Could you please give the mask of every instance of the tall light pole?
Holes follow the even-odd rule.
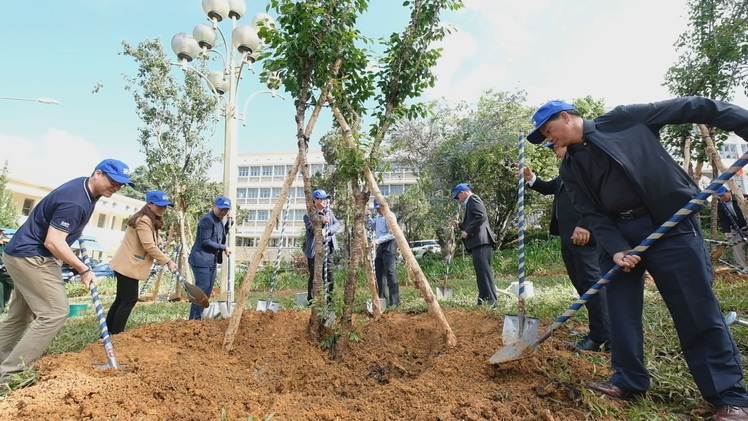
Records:
[[[0,97],[0,100],[10,100],[25,101],[38,102],[43,104],[54,105],[59,105],[59,101],[49,98],[31,98],[9,97]]]
[[[238,25],[238,21],[245,15],[246,5],[244,0],[202,0],[202,6],[211,25],[199,24],[194,27],[192,35],[185,33],[176,34],[171,41],[172,49],[180,60],[179,64],[183,69],[193,71],[205,79],[213,92],[224,99],[224,150],[223,195],[231,199],[234,215],[239,206],[236,201],[237,191],[237,169],[236,165],[238,134],[237,89],[245,65],[253,72],[251,65],[258,59],[261,42],[259,35],[260,28],[270,26],[274,22],[270,16],[264,13],[260,13],[254,16],[250,25]],[[218,300],[233,301],[234,264],[223,264],[219,278],[221,295]],[[223,71],[211,71],[204,75],[186,64],[197,58],[207,59],[209,53],[215,53],[223,59]],[[219,25],[225,18],[231,21],[231,44],[230,46]],[[236,253],[236,230],[233,224],[229,230],[227,246]],[[214,49],[219,35],[224,47],[223,55]],[[274,91],[271,86],[269,93]]]

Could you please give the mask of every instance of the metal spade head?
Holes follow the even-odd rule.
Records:
[[[504,319],[502,334],[502,340],[504,344],[512,344],[518,342],[525,342],[530,343],[537,339],[538,330],[540,322],[538,318],[523,316],[525,315],[506,315]]]
[[[185,282],[183,285],[184,286],[184,290],[187,296],[188,300],[192,303],[204,308],[207,308],[210,304],[208,298],[205,294],[200,288],[193,284]]]
[[[538,346],[533,342],[516,342],[505,346],[498,351],[489,358],[489,364],[499,364],[518,360],[530,357],[534,353]]]

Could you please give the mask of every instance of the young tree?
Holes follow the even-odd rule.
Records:
[[[0,173],[0,227],[7,228],[14,228],[18,226],[17,221],[19,216],[14,205],[12,198],[12,193],[7,189],[8,177],[8,162],[6,161]]]
[[[123,54],[133,58],[139,68],[135,75],[125,75],[126,89],[132,93],[138,115],[144,124],[139,130],[139,142],[146,157],[147,171],[143,171],[143,180],[147,186],[166,191],[171,195],[178,221],[179,238],[183,250],[188,250],[192,233],[188,225],[194,220],[189,210],[205,210],[215,197],[215,185],[209,182],[207,173],[214,160],[212,152],[206,145],[206,139],[214,129],[218,118],[216,111],[217,100],[196,72],[184,72],[184,81],[178,81],[172,74],[173,68],[159,40],[146,40],[135,46],[123,41]],[[181,268],[186,267],[186,253],[182,253]],[[185,275],[190,276],[190,271],[181,270]]]

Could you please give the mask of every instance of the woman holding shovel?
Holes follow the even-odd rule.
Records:
[[[146,205],[132,216],[128,222],[124,238],[111,262],[111,267],[114,271],[117,281],[116,297],[107,314],[106,323],[110,334],[117,334],[124,331],[130,314],[138,299],[138,281],[148,279],[154,260],[167,267],[171,271],[176,269],[176,264],[158,247],[161,240],[157,232],[163,227],[163,217],[168,207],[174,206],[165,192],[158,190],[151,190],[146,195]]]

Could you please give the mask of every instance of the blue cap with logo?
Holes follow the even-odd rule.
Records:
[[[231,209],[231,200],[228,198],[224,196],[219,196],[215,201],[215,206],[219,208],[220,209]]]
[[[112,159],[105,159],[96,166],[95,170],[99,170],[107,175],[116,182],[133,186],[135,184],[131,181],[129,168],[126,164],[118,160]]]
[[[318,199],[329,199],[331,196],[324,191],[326,190],[319,189],[317,190],[315,190],[312,194],[313,198]]]
[[[173,207],[174,205],[170,200],[169,196],[163,191],[159,190],[152,190],[147,192],[146,197],[146,202],[152,203],[158,206],[169,206]]]
[[[566,102],[558,100],[548,102],[539,108],[535,113],[532,118],[534,129],[527,137],[528,141],[534,144],[539,144],[545,140],[546,138],[539,130],[548,120],[556,114],[562,111],[566,111],[575,109],[574,106]]]
[[[461,192],[464,191],[468,191],[470,190],[470,186],[466,183],[459,183],[453,190],[453,199],[457,199],[457,195]]]
[[[716,192],[716,194],[717,196],[721,196],[725,194],[728,190],[726,186],[722,185],[723,186],[720,186]]]

